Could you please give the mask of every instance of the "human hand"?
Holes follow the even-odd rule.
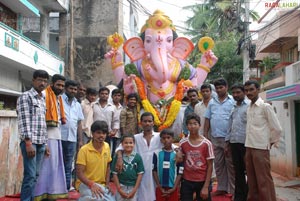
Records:
[[[50,156],[50,151],[48,146],[46,144],[45,152],[45,156],[48,157]]]
[[[35,156],[36,152],[31,142],[32,141],[25,141],[25,148],[27,155],[27,157],[31,158]]]
[[[176,152],[175,161],[176,159],[176,163],[179,163],[183,161],[184,154],[179,150]]]
[[[92,193],[92,196],[98,198],[103,198],[104,192],[101,188],[101,187],[94,183],[90,188]]]
[[[204,187],[201,189],[200,196],[203,200],[206,200],[208,197],[208,192],[209,194],[208,187]]]
[[[118,173],[121,173],[123,169],[123,160],[122,155],[120,158],[118,155],[116,164],[115,168]]]

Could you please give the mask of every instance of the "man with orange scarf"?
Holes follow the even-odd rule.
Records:
[[[44,200],[54,200],[68,197],[68,192],[66,188],[66,184],[64,167],[62,147],[61,140],[61,124],[65,124],[66,120],[63,103],[61,96],[64,89],[65,83],[65,77],[56,73],[52,78],[52,82],[45,90],[46,114],[46,119],[48,138],[48,146],[51,152],[50,156],[43,161],[40,173],[35,190],[35,201]]]

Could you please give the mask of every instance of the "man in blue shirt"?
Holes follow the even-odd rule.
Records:
[[[231,87],[233,97],[236,102],[232,111],[230,118],[230,133],[225,139],[227,147],[225,148],[231,149],[232,156],[235,172],[235,194],[234,201],[247,201],[247,195],[248,187],[246,182],[245,171],[246,171],[245,166],[245,162],[244,160],[246,151],[245,144],[246,135],[247,113],[247,109],[249,105],[249,101],[245,99],[244,85],[240,84],[236,84]]]
[[[183,127],[183,133],[186,137],[189,133],[189,130],[188,132],[187,126],[185,122],[186,122],[186,119],[187,115],[194,112],[195,105],[199,103],[200,102],[199,99],[198,93],[197,89],[193,88],[192,88],[187,91],[187,95],[189,99],[190,102],[186,108],[184,112]]]
[[[62,125],[61,130],[62,139],[62,143],[64,162],[65,172],[66,178],[67,190],[70,190],[71,182],[72,163],[76,152],[76,148],[77,140],[80,147],[83,144],[82,139],[82,127],[81,122],[84,118],[82,111],[81,105],[80,104],[75,97],[77,93],[78,82],[71,80],[65,81],[65,92],[62,96],[63,101],[64,105],[64,109],[66,118],[66,124]]]
[[[226,80],[221,78],[214,81],[214,85],[218,96],[213,98],[209,103],[205,114],[204,135],[207,139],[208,135],[209,129],[211,129],[211,141],[214,146],[214,150],[215,158],[214,162],[218,184],[217,191],[211,195],[223,195],[229,193],[234,195],[234,170],[233,166],[231,153],[227,153],[225,148],[226,146],[225,138],[229,135],[230,117],[231,112],[234,106],[235,101],[233,100],[232,96],[228,95],[228,86]]]

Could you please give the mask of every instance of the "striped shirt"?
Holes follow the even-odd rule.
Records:
[[[30,90],[23,93],[18,99],[17,104],[18,126],[20,138],[22,140],[29,138],[33,144],[42,144],[46,143],[48,138],[47,133],[47,128],[45,118],[46,110],[45,97],[44,95],[40,96],[37,91],[32,87]]]
[[[184,164],[180,163],[176,165],[175,156],[176,158],[176,152],[172,150],[173,151],[171,151],[162,150],[157,153],[154,153],[153,158],[153,171],[157,172],[160,184],[163,187],[173,188],[175,184],[176,176],[180,174],[183,174],[183,165]]]

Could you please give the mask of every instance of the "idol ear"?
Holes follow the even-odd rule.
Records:
[[[193,51],[194,47],[193,43],[188,39],[183,37],[180,37],[174,40],[173,46],[174,46],[171,52],[171,55],[177,58],[181,59],[186,60],[186,59],[191,52]]]
[[[136,37],[135,37],[128,40],[124,43],[123,48],[124,52],[127,54],[131,61],[132,62],[133,62],[146,56],[146,52],[144,48],[143,42],[140,38]]]

